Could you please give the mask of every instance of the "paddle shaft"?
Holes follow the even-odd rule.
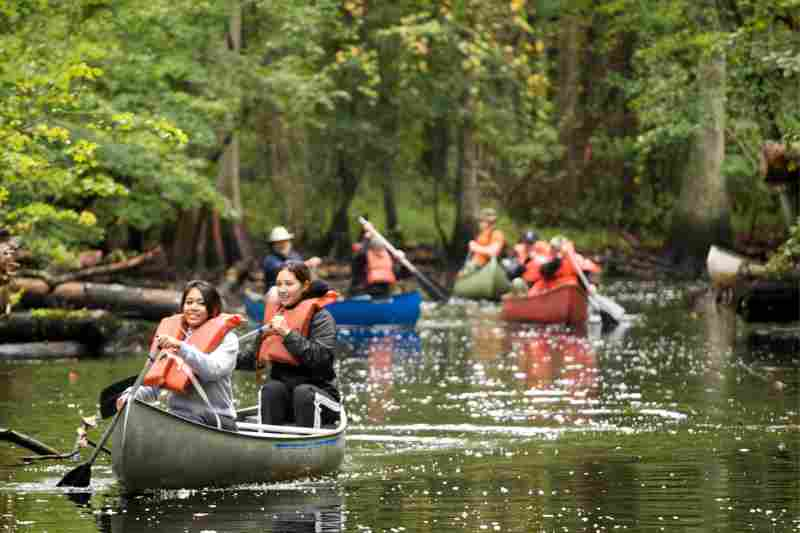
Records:
[[[577,261],[572,250],[567,250],[567,255],[581,282],[589,295],[589,302],[597,311],[606,313],[614,320],[618,322],[621,318],[621,314],[624,314],[624,310],[619,305],[607,298],[605,298],[607,309],[602,304],[602,298],[597,292],[594,286],[590,284]],[[619,313],[615,310],[619,307]]]
[[[586,290],[589,294],[594,294],[594,288],[589,282],[582,270],[578,264],[577,260],[571,250],[567,250],[567,255],[569,260],[577,274],[582,284]]]
[[[437,287],[425,276],[402,254],[385,238],[376,230],[373,225],[371,231],[393,256],[401,262],[405,267],[426,284],[436,298],[443,301],[448,299],[447,295]],[[369,223],[365,218],[359,216],[358,220],[363,226]]]
[[[103,389],[100,394],[100,401],[102,418],[107,418],[113,415],[116,411],[114,404],[119,396],[127,390],[135,382],[136,376],[130,376],[126,378],[110,385]],[[265,324],[245,334],[239,338],[240,342],[252,339],[260,333],[270,328],[269,324]]]
[[[104,446],[119,419],[121,414],[125,409],[118,410],[109,426],[105,431],[89,459],[86,464],[91,465],[95,460]],[[135,396],[135,395],[142,383],[150,365],[150,359],[148,358],[142,370],[130,390],[128,397],[130,402]]]

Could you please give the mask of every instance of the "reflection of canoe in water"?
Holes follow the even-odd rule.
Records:
[[[325,531],[330,532],[344,531],[344,497],[337,488],[318,484],[302,483],[296,486],[284,484],[256,489],[204,491],[159,491],[145,497],[138,496],[129,498],[123,496],[120,500],[118,512],[97,514],[99,530],[114,533],[170,533],[190,531],[250,532],[254,531],[307,532]]]
[[[404,325],[413,326],[419,318],[422,298],[419,291],[412,291],[384,298],[372,298],[367,296],[341,300],[330,304],[325,307],[331,314],[338,325],[364,326],[381,325]],[[263,297],[245,291],[245,305],[248,317],[252,320],[260,323],[263,319],[264,307]]]
[[[505,298],[502,303],[502,318],[509,321],[515,321],[547,323],[584,324],[588,316],[588,302],[586,293],[577,282],[568,282],[549,290],[530,296]]]
[[[347,346],[354,356],[363,356],[368,354],[371,348],[377,345],[385,346],[390,345],[394,354],[405,357],[420,356],[422,349],[422,342],[420,336],[413,328],[398,326],[379,327],[345,326],[337,328],[337,340]]]
[[[452,293],[455,296],[470,299],[480,299],[497,300],[504,293],[510,289],[510,283],[505,271],[494,257],[485,266],[473,272],[460,276],[456,278]]]
[[[112,460],[114,473],[128,491],[138,491],[150,488],[197,488],[267,482],[326,474],[338,469],[344,458],[346,418],[343,412],[338,427],[318,429],[276,426],[266,426],[240,421],[238,432],[225,431],[192,422],[140,401],[133,402],[114,430]],[[255,408],[240,410],[240,416],[256,413]]]

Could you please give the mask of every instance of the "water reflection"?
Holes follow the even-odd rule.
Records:
[[[347,349],[339,360],[338,376],[351,418],[346,461],[332,489],[307,484],[159,495],[120,501],[107,458],[101,457],[93,469],[93,496],[79,508],[53,487],[69,466],[64,464],[15,466],[23,452],[0,444],[0,530],[73,532],[114,531],[419,531],[590,532],[607,531],[800,532],[800,372],[794,352],[756,355],[735,317],[709,314],[682,304],[681,287],[630,283],[612,294],[628,308],[640,311],[638,319],[601,332],[590,323],[585,332],[552,327],[514,326],[498,320],[499,307],[482,303],[436,305],[414,329],[340,330],[340,340]],[[104,385],[139,371],[140,358],[0,366],[0,419],[62,449],[72,446],[76,417],[96,409],[97,394]],[[247,404],[257,390],[251,372],[236,376],[236,399]],[[70,386],[68,371],[80,372],[80,382]]]
[[[117,504],[106,508],[96,514],[98,530],[104,533],[146,533],[192,531],[223,531],[228,532],[263,531],[286,532],[342,532],[345,525],[344,500],[338,489],[329,487],[290,487],[272,487],[265,490],[248,489],[237,491],[174,491],[130,498],[121,498]]]
[[[522,380],[529,391],[560,391],[572,397],[596,397],[599,388],[598,377],[597,356],[588,337],[577,332],[558,330],[539,329],[531,331],[519,331],[511,336],[511,341],[514,345],[514,351],[517,355],[518,377]]]

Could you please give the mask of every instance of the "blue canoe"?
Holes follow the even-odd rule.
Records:
[[[388,325],[404,325],[411,326],[415,325],[419,317],[422,298],[419,291],[412,291],[385,298],[374,298],[366,296],[342,300],[331,304],[325,307],[332,315],[338,325],[359,326]],[[249,319],[259,324],[263,319],[264,307],[263,297],[245,290],[244,297],[245,308]]]

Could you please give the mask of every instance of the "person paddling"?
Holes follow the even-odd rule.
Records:
[[[334,367],[336,339],[336,324],[331,314],[322,307],[336,299],[337,295],[333,290],[321,294],[319,283],[312,283],[310,268],[302,262],[288,261],[277,274],[276,290],[267,300],[263,324],[270,324],[270,329],[257,340],[259,365],[270,364],[270,376],[259,392],[259,415],[261,424],[280,425],[290,423],[306,427],[313,427],[335,423],[338,419],[339,394]]]
[[[485,208],[480,211],[479,220],[479,232],[475,239],[470,241],[468,245],[469,257],[461,274],[466,274],[474,271],[486,265],[493,257],[499,257],[505,246],[505,237],[502,231],[496,228],[497,214],[493,208]]]
[[[182,294],[180,307],[181,313],[164,318],[160,323],[151,343],[150,356],[157,359],[145,376],[143,385],[136,393],[137,399],[149,402],[157,401],[162,390],[168,391],[167,406],[172,413],[192,421],[224,429],[235,430],[235,410],[233,402],[232,375],[235,368],[239,349],[239,341],[233,329],[241,323],[241,316],[222,313],[222,299],[215,287],[203,280],[194,280],[187,283]],[[117,410],[123,407],[129,396],[129,390],[117,399]],[[163,365],[170,357],[175,364]],[[202,389],[190,382],[193,378]]]
[[[368,295],[374,297],[387,297],[391,295],[397,284],[398,279],[411,275],[402,265],[396,263],[381,239],[372,236],[369,223],[367,223],[368,227],[365,232],[371,238],[360,243],[351,263],[351,277],[350,296]],[[405,254],[400,249],[396,253]]]

